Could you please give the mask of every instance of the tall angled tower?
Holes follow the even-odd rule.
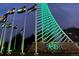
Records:
[[[65,33],[60,27],[56,21],[51,13],[47,4],[45,3],[40,3],[42,4],[37,4],[37,9],[36,13],[37,21],[37,27],[36,25],[37,29],[37,39],[38,41],[47,42],[73,42]]]

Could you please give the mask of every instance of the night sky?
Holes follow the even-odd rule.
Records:
[[[61,27],[63,29],[65,29],[73,27],[79,28],[79,4],[54,4],[56,3],[52,4],[53,3],[49,4],[49,6],[50,10],[58,23]],[[21,8],[19,7],[27,6],[28,9],[30,7],[34,4],[26,4],[18,3],[20,4],[14,3],[10,3],[12,4],[6,3],[7,4],[2,3],[2,5],[0,2],[0,16],[1,16],[6,13],[9,9],[11,9],[15,7],[17,9]],[[35,23],[34,18],[34,12],[32,12],[32,13],[27,15],[26,18],[27,18],[26,21],[26,37],[31,35],[34,34],[34,21]],[[22,14],[15,14],[16,16],[14,18],[15,25],[17,25],[17,29],[15,31],[14,29],[14,33],[17,34],[23,26],[23,23],[25,14],[24,13]],[[10,15],[8,18],[9,24],[13,18],[13,15]],[[7,33],[11,32],[9,30],[11,29],[7,29]],[[0,34],[1,32],[1,23],[0,25]],[[15,32],[16,31],[16,33]]]

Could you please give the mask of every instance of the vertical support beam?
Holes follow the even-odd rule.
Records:
[[[43,12],[41,8],[42,14],[41,12],[42,18],[42,44],[44,42],[43,35]],[[41,7],[42,9],[42,6]]]
[[[37,48],[37,9],[35,12],[35,51],[34,55],[38,55]]]

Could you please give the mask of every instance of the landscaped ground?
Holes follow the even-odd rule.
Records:
[[[60,43],[62,47],[61,49],[55,51],[55,50],[50,51],[52,50],[48,50],[46,43],[38,42],[38,56],[65,56],[63,55],[67,56],[65,55],[70,56],[76,55],[75,56],[79,55],[79,50],[74,43]],[[34,56],[34,54],[35,48],[34,50],[35,46],[35,43],[32,43],[32,45],[27,52],[25,52],[24,56]],[[23,56],[19,54],[21,53],[19,51],[15,51],[11,53],[10,56]],[[4,54],[0,54],[0,55],[7,56],[9,55],[5,53]],[[26,48],[26,50],[27,50],[27,49]]]

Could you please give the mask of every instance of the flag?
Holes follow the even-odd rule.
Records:
[[[12,9],[7,12],[7,13],[2,16],[0,16],[0,22],[6,22],[7,18],[9,14],[14,14],[15,12],[15,8]]]
[[[15,8],[13,8],[7,12],[8,16],[10,14],[14,14],[15,12]]]
[[[12,26],[12,24],[8,24],[2,24],[2,28],[6,27],[4,26],[6,25],[7,28],[11,28]],[[17,29],[17,27],[15,26],[12,27],[15,29]]]
[[[3,20],[3,16],[0,16],[0,22],[4,21]]]
[[[26,12],[26,6],[23,7],[18,9],[17,13],[22,13]]]
[[[5,14],[2,16],[0,16],[0,22],[6,22],[8,15],[9,14]]]
[[[5,24],[6,23],[2,24],[2,28],[3,28],[7,25]]]
[[[7,24],[7,28],[9,28],[14,27],[12,28],[17,29],[17,27],[16,26],[12,26],[11,22],[10,24]]]
[[[29,12],[31,12],[36,10],[37,9],[36,5],[37,7],[37,4],[34,4],[34,5],[26,10]]]
[[[25,28],[21,28],[19,32],[22,33],[24,29]]]
[[[17,29],[17,27],[15,26],[12,28]]]

